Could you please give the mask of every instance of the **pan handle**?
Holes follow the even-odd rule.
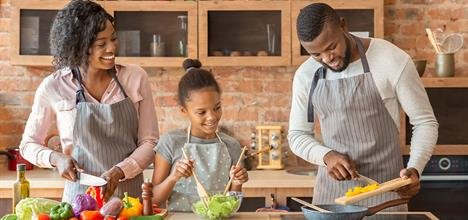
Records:
[[[367,212],[366,215],[366,216],[370,216],[386,208],[400,205],[405,204],[409,202],[409,198],[398,198],[400,199],[396,199],[385,202],[375,206],[369,207]]]

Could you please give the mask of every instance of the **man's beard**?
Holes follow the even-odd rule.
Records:
[[[329,69],[333,70],[335,72],[340,72],[346,69],[348,66],[350,62],[351,54],[351,45],[350,40],[345,34],[345,39],[346,47],[345,56],[343,60],[343,66],[341,68],[337,69],[335,69],[331,67],[325,63],[322,62],[322,65],[326,66]]]

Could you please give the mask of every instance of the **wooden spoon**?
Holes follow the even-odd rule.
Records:
[[[292,197],[291,199],[303,205],[311,208],[316,210],[320,212],[329,213],[331,213],[331,211],[329,211],[314,205],[310,203],[304,201],[295,197]]]
[[[241,161],[243,158],[244,154],[247,149],[247,146],[244,146],[244,148],[242,150],[238,160],[236,164],[236,166],[239,166]],[[230,178],[230,179],[227,184],[223,193],[223,195],[227,195],[226,194],[230,187],[232,182],[233,178]]]
[[[427,34],[430,41],[430,42],[436,51],[437,54],[440,54],[441,52],[441,51],[436,41],[433,33],[431,29],[427,28],[425,30]]]
[[[199,180],[195,172],[193,170],[193,176],[195,180],[197,186],[197,190],[198,194],[205,206],[206,207],[208,207],[207,200],[209,199],[209,195]],[[183,147],[182,150],[185,159],[187,160],[189,159],[188,156],[185,151]]]

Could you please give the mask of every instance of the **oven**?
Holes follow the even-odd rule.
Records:
[[[421,177],[421,188],[419,193],[409,201],[408,205],[409,211],[429,211],[441,219],[448,220],[468,220],[468,155],[458,156],[450,155],[446,156],[438,155],[434,155],[427,164]],[[404,156],[405,164],[408,162],[408,156]]]

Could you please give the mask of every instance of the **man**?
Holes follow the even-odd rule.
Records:
[[[399,177],[412,179],[412,183],[393,192],[385,193],[357,203],[364,206],[372,206],[401,197],[410,198],[419,191],[419,177],[431,155],[436,142],[438,125],[426,93],[410,56],[392,44],[382,39],[356,37],[349,33],[344,20],[337,15],[333,8],[323,3],[314,3],[302,9],[297,20],[298,37],[302,45],[311,57],[298,68],[294,77],[288,139],[292,151],[302,158],[319,166],[313,197],[313,204],[333,204],[335,198],[343,196],[348,189],[358,185],[358,173],[383,182]],[[398,136],[400,105],[407,114],[413,127],[410,159],[405,169],[403,165]],[[319,142],[313,135],[314,121],[320,121],[323,144]],[[406,206],[398,206],[390,210],[407,210]]]

